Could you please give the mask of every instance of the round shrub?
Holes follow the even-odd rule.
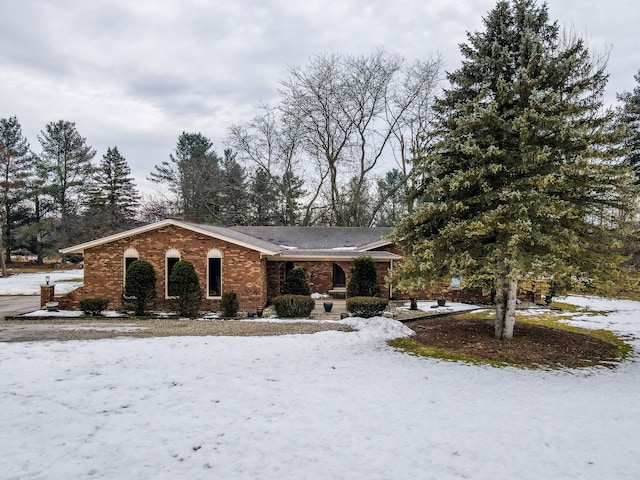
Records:
[[[286,294],[274,298],[272,302],[276,310],[278,316],[284,318],[291,318],[308,317],[315,307],[315,300],[307,295],[298,295]]]
[[[285,294],[300,295],[310,295],[310,290],[309,285],[306,278],[306,274],[304,270],[299,267],[295,267],[288,272],[285,278],[285,282],[284,291]]]
[[[151,301],[156,296],[156,274],[154,268],[149,262],[138,260],[132,263],[126,271],[125,288],[123,299],[123,303],[133,307],[136,316],[144,315],[148,309]]]
[[[223,317],[230,317],[228,318],[236,317],[239,309],[239,303],[235,292],[227,292],[223,293],[220,305],[221,312]]]
[[[88,298],[80,300],[79,305],[81,309],[85,315],[94,316],[102,315],[101,314],[106,308],[109,303],[109,299],[99,298]]]
[[[379,297],[363,296],[358,297],[351,297],[347,298],[346,303],[347,310],[354,316],[365,318],[369,318],[382,315],[388,304],[387,300]]]
[[[354,259],[352,273],[347,289],[347,297],[367,296],[370,297],[378,296],[380,293],[378,282],[378,274],[374,260],[370,257],[360,257]]]
[[[187,261],[179,261],[173,266],[169,278],[175,298],[171,301],[179,315],[192,318],[196,317],[199,312],[203,297],[199,282],[198,276],[192,264]]]

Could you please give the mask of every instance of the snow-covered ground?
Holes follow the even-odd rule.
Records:
[[[83,285],[84,270],[80,269],[72,270],[54,270],[45,272],[25,273],[17,273],[4,277],[0,276],[0,295],[40,295],[40,286],[46,284],[46,277],[49,276],[50,284],[55,284],[55,294],[62,294],[67,293]]]
[[[616,369],[597,368],[569,371],[533,371],[462,364],[415,357],[394,350],[385,343],[390,338],[407,334],[400,322],[380,318],[369,321],[351,320],[360,330],[274,337],[187,337],[3,344],[0,349],[0,476],[4,479],[114,479],[137,478],[170,479],[514,479],[638,479],[640,474],[640,358],[637,353]],[[589,327],[602,326],[640,336],[640,302],[608,301],[571,297],[568,301],[611,312],[606,316],[582,316],[578,321]]]

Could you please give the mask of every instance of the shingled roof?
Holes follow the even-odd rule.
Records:
[[[392,243],[388,238],[392,234],[392,229],[388,227],[377,227],[373,228],[363,227],[311,227],[289,226],[235,226],[230,229],[287,249],[318,250],[345,250],[360,251]]]
[[[378,260],[394,260],[402,257],[388,251],[369,251],[393,242],[387,238],[391,233],[391,228],[325,227],[220,227],[194,223],[173,219],[168,219],[63,249],[61,253],[83,253],[86,249],[170,225],[181,227],[258,251],[267,258],[306,259],[312,260],[353,258],[365,255],[369,255]]]

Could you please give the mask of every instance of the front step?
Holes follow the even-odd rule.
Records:
[[[319,313],[311,313],[309,318],[313,320],[322,320],[320,321],[329,320],[341,320],[341,313],[321,312]]]

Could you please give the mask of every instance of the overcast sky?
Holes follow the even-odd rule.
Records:
[[[97,151],[96,163],[110,146],[117,146],[128,161],[141,191],[156,188],[144,179],[155,165],[168,158],[181,131],[200,132],[213,140],[215,150],[222,154],[228,124],[252,118],[257,102],[275,100],[280,81],[287,78],[289,65],[306,65],[312,55],[325,52],[369,55],[382,46],[388,53],[403,55],[409,60],[441,54],[447,71],[458,69],[460,60],[458,44],[466,40],[466,32],[482,29],[482,19],[496,4],[493,0],[71,0],[0,0],[0,117],[17,116],[34,151],[41,151],[37,136],[48,122],[62,119],[75,122],[78,130]],[[635,88],[634,74],[640,69],[640,3],[636,0],[549,0],[551,18],[576,31],[598,53],[610,52],[607,102],[614,104],[617,93]]]

